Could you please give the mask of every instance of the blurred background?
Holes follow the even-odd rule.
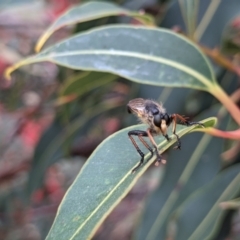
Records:
[[[115,76],[107,79],[104,74],[82,72],[57,66],[48,62],[36,64],[30,68],[24,68],[14,72],[12,81],[8,81],[4,76],[5,69],[15,63],[33,54],[36,42],[46,29],[68,8],[84,1],[74,0],[0,0],[0,145],[0,239],[13,240],[37,240],[44,239],[49,230],[55,216],[59,204],[68,188],[89,156],[102,140],[113,133],[132,124],[137,124],[136,119],[126,113],[126,105],[129,100],[137,97],[150,98],[163,102],[169,113],[180,113],[194,119],[200,119],[199,114],[208,112],[214,116],[217,100],[207,93],[188,89],[178,89],[154,87],[137,84]],[[201,0],[199,6],[196,21],[202,24],[198,29],[198,42],[207,48],[206,52],[211,58],[217,78],[224,90],[230,94],[239,87],[239,73],[229,68],[222,60],[230,60],[239,66],[240,29],[240,1],[217,1]],[[93,239],[131,239],[137,226],[139,217],[151,192],[158,187],[162,171],[152,166],[104,222]],[[117,0],[112,2],[130,10],[141,11],[152,15],[159,26],[172,29],[177,32],[186,33],[187,31],[178,1],[172,0]],[[140,24],[130,18],[119,16],[103,18],[63,28],[54,33],[47,42],[47,47],[75,33],[94,27],[108,24],[119,23]],[[218,239],[240,239],[240,219],[238,210],[226,216],[226,220],[222,223],[226,228]],[[230,152],[225,152],[233,146],[231,142],[222,140],[216,143],[215,148],[221,144],[223,148],[218,156],[224,152],[222,168],[239,162],[239,144]],[[190,149],[184,149],[182,154],[187,158],[198,144],[200,137],[196,137],[194,141],[187,136],[182,142]],[[237,126],[225,114],[222,118],[223,129],[233,129]],[[177,154],[170,150],[165,154],[177,157]],[[213,49],[219,53],[217,58],[213,56]],[[212,2],[217,2],[217,7],[213,4],[209,7]]]

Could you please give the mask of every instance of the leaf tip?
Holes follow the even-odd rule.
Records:
[[[11,79],[11,74],[14,70],[14,67],[12,66],[10,67],[9,67],[5,70],[4,75],[4,76],[9,82]]]
[[[205,129],[206,128],[210,127],[214,127],[217,123],[217,121],[218,121],[216,117],[212,117],[208,118],[202,121],[201,122],[204,127],[201,127]]]
[[[41,50],[43,43],[42,45],[41,38],[37,43],[34,49],[36,53],[39,53],[40,49]]]
[[[35,46],[35,49],[34,49],[36,53],[39,53],[42,48],[44,44],[52,33],[52,31],[48,31],[50,30],[47,31],[40,37]]]

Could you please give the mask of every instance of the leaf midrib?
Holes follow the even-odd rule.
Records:
[[[51,53],[46,56],[39,57],[35,58],[35,60],[42,61],[66,56],[87,55],[112,55],[129,57],[133,57],[160,63],[173,67],[195,77],[197,79],[204,85],[208,88],[212,86],[212,84],[210,80],[206,77],[200,73],[185,65],[178,63],[178,62],[157,56],[156,56],[140,53],[131,52],[127,51],[109,50],[85,50],[81,51],[70,51],[62,53]]]

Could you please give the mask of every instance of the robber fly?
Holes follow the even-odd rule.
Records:
[[[177,141],[177,145],[173,148],[181,150],[181,142],[179,137],[176,133],[176,128],[177,120],[180,120],[180,124],[189,126],[194,125],[199,125],[203,127],[205,126],[199,122],[192,122],[188,121],[185,117],[181,116],[178,114],[168,114],[161,104],[157,102],[150,100],[139,98],[137,98],[130,101],[127,105],[128,112],[134,114],[138,117],[141,122],[146,124],[150,127],[146,131],[138,130],[133,130],[128,132],[129,137],[134,146],[141,157],[139,164],[132,170],[132,174],[143,164],[144,158],[144,154],[140,149],[133,137],[133,136],[137,136],[143,144],[151,153],[151,159],[155,151],[157,157],[156,162],[156,167],[161,162],[166,164],[166,160],[164,160],[158,151],[156,142],[154,140],[153,136],[159,135],[161,134],[165,137],[167,141],[171,140],[167,133],[168,128],[172,123],[172,132],[176,137]],[[149,144],[142,137],[148,137],[153,146],[153,148],[149,146]]]

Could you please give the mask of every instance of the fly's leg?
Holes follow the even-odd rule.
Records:
[[[148,129],[147,132],[147,134],[149,138],[155,149],[155,150],[157,157],[155,165],[158,166],[160,162],[164,163],[165,164],[166,162],[159,153],[157,145],[152,135],[151,130],[152,129]]]
[[[164,135],[163,135],[166,139],[169,143],[171,140],[171,139],[168,135],[168,134]]]
[[[149,159],[148,160],[152,158],[154,153],[153,149],[149,146],[147,142],[143,139],[141,135],[138,135],[139,140],[143,143],[146,148],[151,152],[151,155]],[[147,137],[146,135],[145,137]]]
[[[203,124],[199,122],[192,122],[186,121],[183,123],[182,124],[187,126],[198,125],[202,127],[205,127],[204,124]]]
[[[164,134],[164,133],[161,129],[160,127],[160,129],[162,134],[165,139],[169,142],[171,141],[171,138],[167,135],[169,134]]]
[[[176,127],[178,115],[179,116],[181,115],[173,114],[171,116],[173,122],[173,126],[172,131],[175,136],[176,136],[177,140],[177,146],[174,147],[174,149],[180,150],[181,148],[181,142],[179,137],[176,133]],[[182,120],[181,118],[182,122],[184,119],[184,121],[186,120],[182,117],[181,116]]]
[[[181,142],[179,137],[176,133],[176,128],[177,120],[178,118],[181,122],[180,124],[188,126],[197,125],[204,127],[204,125],[202,123],[198,122],[190,122],[185,118],[181,116],[178,114],[172,114],[171,117],[171,121],[173,121],[173,129],[172,131],[175,136],[176,136],[177,140],[177,146],[174,147],[174,149],[179,149],[180,151],[181,147]]]
[[[151,153],[151,157],[148,159],[152,158],[152,157],[154,153],[153,149],[152,149],[142,137],[148,137],[148,136],[147,132],[139,130],[135,130],[128,132],[128,135],[134,146],[141,157],[139,164],[132,170],[132,173],[134,173],[137,169],[141,167],[144,161],[144,154],[140,149],[136,142],[132,136],[137,136],[139,139],[143,144]]]

